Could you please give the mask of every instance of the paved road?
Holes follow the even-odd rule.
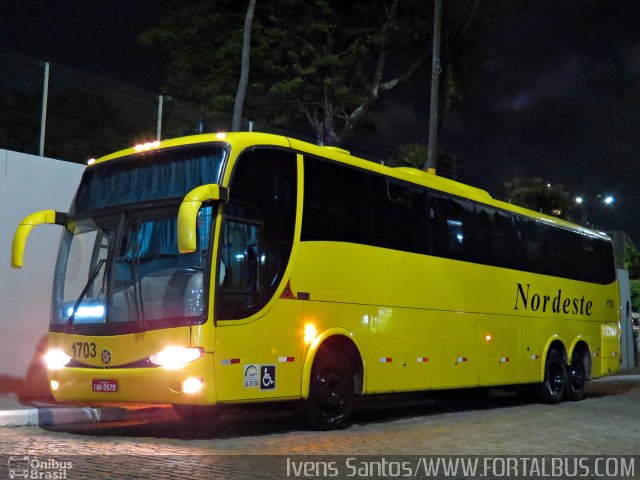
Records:
[[[296,410],[296,404],[237,408],[230,411],[216,424],[189,425],[176,417],[120,423],[50,427],[0,428],[0,454],[42,458],[83,455],[91,457],[70,457],[76,464],[76,470],[70,470],[67,478],[147,478],[151,472],[155,478],[286,478],[286,456],[299,455],[634,455],[640,454],[640,380],[624,379],[617,381],[600,381],[589,384],[585,400],[578,402],[566,402],[555,406],[523,402],[511,394],[492,392],[488,398],[477,398],[465,392],[452,397],[412,396],[369,400],[358,405],[349,428],[334,432],[316,432],[307,430]],[[271,463],[257,457],[245,457],[240,468],[237,460],[219,457],[203,463],[204,455],[284,455]],[[0,478],[8,478],[2,474],[7,462],[1,461]],[[137,474],[130,473],[135,465]]]

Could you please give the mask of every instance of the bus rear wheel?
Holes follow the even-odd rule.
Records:
[[[556,349],[552,349],[548,352],[545,364],[545,370],[544,381],[541,390],[541,398],[545,403],[554,404],[561,402],[567,386],[568,380],[567,372],[562,353]]]
[[[354,392],[353,376],[350,371],[348,361],[338,354],[334,353],[324,353],[313,366],[310,384],[309,398],[304,402],[304,410],[308,421],[313,428],[319,430],[333,430],[343,428],[351,410]]]
[[[589,376],[591,367],[591,359],[589,351],[586,349],[582,349],[574,354],[569,369],[567,386],[565,396],[568,400],[575,401],[582,400],[584,393],[584,387]]]
[[[172,404],[174,411],[182,418],[190,422],[195,422],[210,423],[215,421],[222,415],[223,410],[221,405],[194,405]]]

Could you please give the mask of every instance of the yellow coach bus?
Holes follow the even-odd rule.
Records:
[[[301,399],[311,425],[323,429],[340,428],[346,421],[355,395],[488,386],[530,386],[548,403],[581,398],[586,381],[619,369],[619,298],[611,241],[603,234],[492,199],[487,192],[414,169],[391,168],[351,156],[341,149],[316,146],[286,137],[257,133],[221,133],[186,137],[141,145],[100,158],[86,169],[69,212],[40,211],[25,218],[14,236],[12,264],[21,267],[27,235],[37,224],[52,223],[64,226],[55,273],[47,360],[51,391],[58,401],[171,403],[182,416],[213,415],[223,404]]]

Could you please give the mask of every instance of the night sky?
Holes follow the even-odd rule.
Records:
[[[446,141],[451,147],[460,146],[480,169],[475,171],[475,179],[484,186],[495,189],[495,184],[516,176],[541,176],[551,183],[563,183],[567,191],[585,196],[590,202],[587,213],[593,222],[608,228],[628,231],[636,243],[640,241],[640,230],[635,206],[640,204],[640,1],[601,0],[597,1],[572,1],[536,2],[541,5],[515,21],[496,30],[489,42],[491,55],[486,61],[486,72],[480,86],[461,108],[458,126],[451,129]],[[597,194],[614,195],[617,200],[613,207],[605,210],[594,200]]]
[[[552,184],[563,183],[566,191],[586,197],[589,218],[602,229],[625,230],[640,247],[640,227],[635,207],[640,204],[640,0],[558,0],[534,1],[507,21],[496,20],[481,43],[483,69],[472,89],[454,103],[454,111],[447,116],[439,142],[444,151],[460,156],[466,164],[465,181],[489,190],[496,197],[503,198],[503,182],[516,177],[540,176]],[[160,90],[166,71],[164,54],[137,44],[137,35],[154,24],[171,9],[189,2],[174,0],[65,0],[3,0],[0,5],[0,46],[46,60],[71,66],[154,90]],[[376,134],[353,139],[354,150],[374,152],[381,159],[393,153],[401,144],[413,142],[427,143],[429,78],[423,76],[385,100],[375,111]],[[597,194],[615,195],[616,203],[606,210],[594,200]],[[486,8],[495,0],[480,0],[478,16]]]

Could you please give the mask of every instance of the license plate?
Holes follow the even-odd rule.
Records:
[[[92,390],[95,392],[106,392],[108,393],[117,392],[118,388],[118,384],[117,380],[94,379],[92,382]]]

